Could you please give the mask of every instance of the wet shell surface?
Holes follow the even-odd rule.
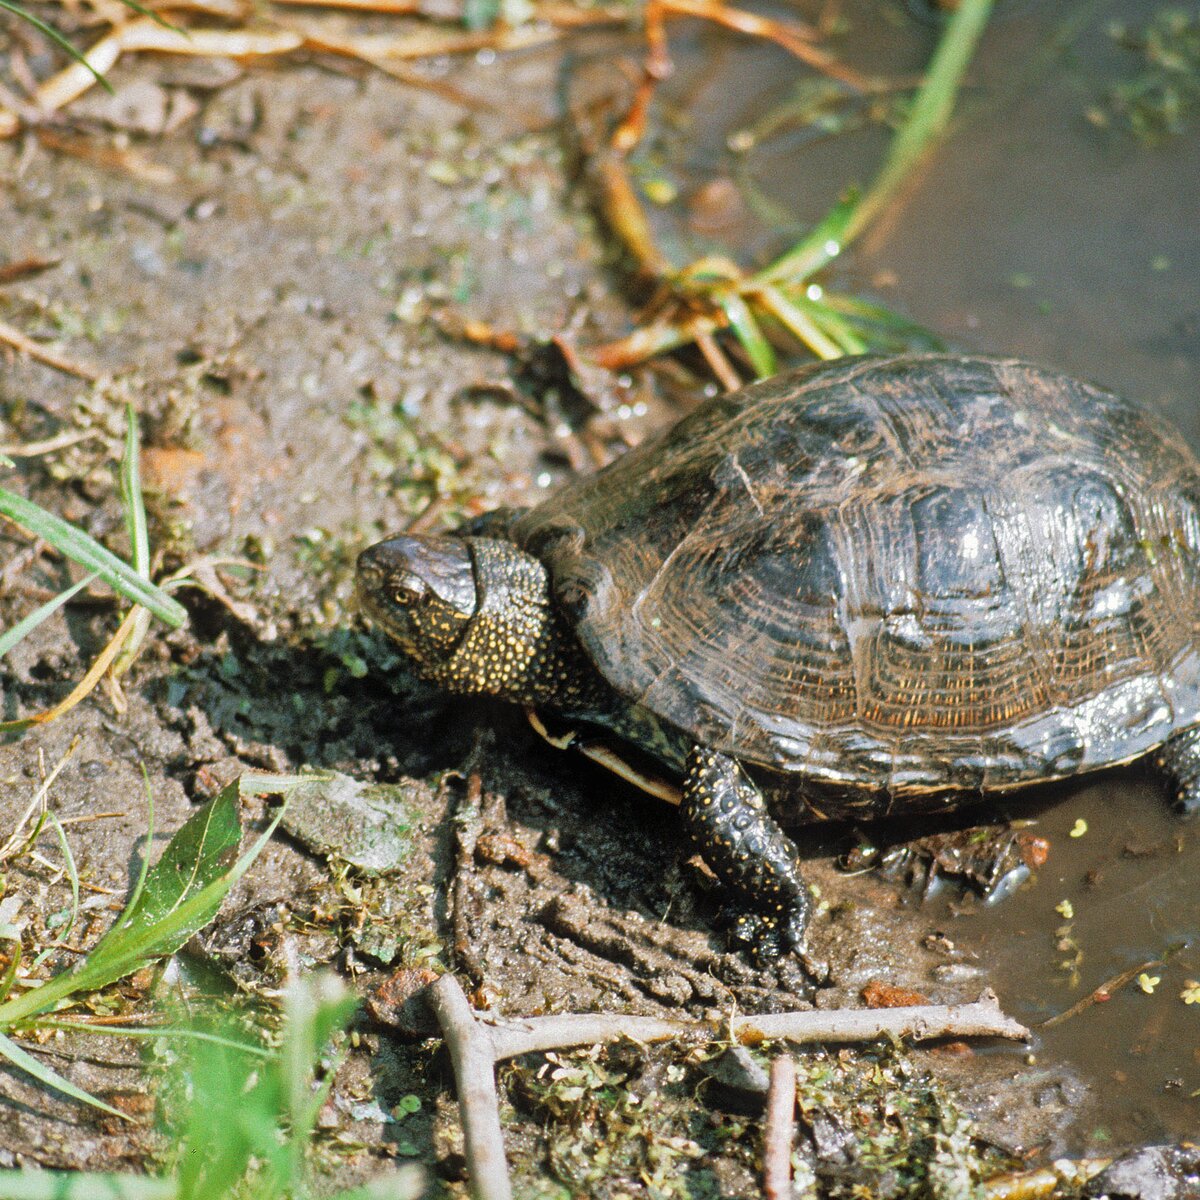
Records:
[[[1144,409],[1094,386],[1024,362],[973,357],[908,355],[818,365],[706,402],[664,435],[645,443],[596,475],[571,484],[515,523],[513,538],[548,564],[557,600],[602,676],[633,704],[697,742],[769,771],[893,795],[1014,787],[1136,758],[1200,719],[1200,465],[1175,431]]]

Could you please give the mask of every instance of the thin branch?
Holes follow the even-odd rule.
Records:
[[[819,1042],[847,1044],[884,1037],[906,1038],[916,1042],[942,1038],[991,1037],[1024,1040],[1030,1036],[1029,1030],[1000,1010],[995,992],[987,988],[974,1003],[954,1005],[921,1005],[882,1010],[848,1009],[778,1013],[737,1019],[731,1023],[734,1036],[743,1043],[778,1038],[799,1044]]]
[[[764,1119],[763,1186],[767,1200],[788,1200],[791,1194],[791,1152],[794,1133],[794,1121],[796,1098],[796,1068],[794,1059],[787,1053],[777,1056],[772,1063]]]
[[[1070,1007],[1040,1023],[1039,1028],[1051,1028],[1072,1018],[1096,1003],[1105,1001],[1135,978],[1142,973],[1162,964],[1162,959],[1152,959],[1126,969],[1106,980]]]
[[[986,989],[974,1003],[955,1005],[922,1005],[883,1010],[859,1009],[810,1010],[736,1018],[726,1021],[695,1021],[608,1014],[570,1014],[490,1023],[490,1032],[497,1061],[532,1052],[612,1041],[625,1037],[645,1044],[683,1036],[726,1037],[748,1044],[777,1039],[799,1044],[825,1043],[848,1044],[894,1036],[919,1041],[943,1038],[992,1037],[1025,1040],[1030,1031],[1001,1011],[994,993]]]
[[[34,359],[65,373],[93,382],[100,378],[101,373],[89,365],[78,363],[37,342],[20,331],[4,322],[0,322],[0,342],[6,343],[19,351]]]
[[[440,1025],[453,1065],[464,1132],[465,1151],[473,1196],[478,1200],[510,1200],[512,1194],[505,1158],[494,1069],[497,1062],[536,1051],[600,1044],[625,1038],[644,1043],[687,1037],[729,1038],[754,1045],[769,1038],[799,1043],[846,1043],[868,1041],[887,1036],[926,1040],[947,1037],[998,1037],[1019,1040],[1029,1037],[1028,1031],[1001,1011],[994,993],[987,989],[974,1003],[948,1006],[924,1005],[884,1010],[838,1010],[793,1012],[717,1021],[698,1021],[604,1014],[571,1014],[522,1020],[485,1021],[477,1019],[454,975],[445,974],[427,988],[428,1002]],[[794,1063],[790,1082],[772,1075],[774,1091],[795,1096]],[[776,1123],[772,1138],[781,1139],[784,1101],[775,1096]],[[786,1195],[786,1177],[783,1185],[775,1194]]]
[[[472,1195],[478,1200],[511,1200],[512,1194],[503,1142],[494,1072],[495,1059],[489,1031],[476,1021],[465,995],[453,975],[445,974],[429,987],[429,1002],[439,1022],[453,1065],[457,1088]]]
[[[90,440],[102,438],[101,434],[95,431],[79,431],[62,434],[41,441],[8,445],[0,445],[0,454],[12,458],[29,458],[51,453]]]

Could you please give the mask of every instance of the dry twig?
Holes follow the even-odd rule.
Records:
[[[475,1020],[466,997],[456,979],[447,973],[429,987],[430,1003],[438,1019],[453,1065],[458,1092],[472,1195],[478,1200],[511,1200],[512,1195],[503,1143],[494,1073],[495,1062],[489,1031]]]
[[[796,1098],[796,1068],[794,1059],[787,1053],[776,1056],[772,1063],[764,1117],[763,1181],[766,1200],[788,1200],[791,1194],[791,1156]]]
[[[86,441],[101,438],[101,434],[95,431],[73,431],[40,441],[6,445],[0,444],[0,454],[12,458],[31,458],[54,452]]]
[[[478,1200],[507,1200],[511,1195],[505,1163],[494,1074],[495,1063],[531,1052],[604,1043],[624,1038],[643,1043],[685,1037],[729,1038],[752,1045],[771,1038],[798,1043],[854,1043],[885,1037],[907,1037],[917,1041],[948,1037],[999,1037],[1019,1040],[1028,1037],[1028,1030],[1001,1012],[995,994],[987,989],[970,1005],[923,1005],[885,1010],[837,1010],[792,1012],[716,1021],[698,1021],[604,1014],[571,1014],[522,1020],[490,1020],[475,1017],[455,977],[446,974],[428,987],[429,1002],[440,1024],[454,1064],[472,1192]],[[794,1106],[794,1063],[790,1090],[781,1079],[777,1090],[791,1093]]]
[[[61,257],[53,257],[45,258],[35,256],[8,263],[0,267],[0,286],[6,285],[50,269],[58,265],[61,261]]]
[[[78,363],[44,346],[8,324],[0,321],[0,342],[5,343],[32,358],[65,373],[93,382],[99,379],[101,373],[89,365]],[[0,111],[0,124],[5,114]],[[4,136],[1,129],[0,136]]]
[[[575,1014],[491,1022],[490,1028],[497,1061],[531,1052],[618,1040],[623,1037],[639,1042],[656,1042],[682,1036],[728,1037],[747,1045],[769,1040],[782,1040],[797,1044],[853,1044],[888,1036],[923,1041],[941,1038],[992,1037],[1022,1040],[1029,1036],[1029,1030],[1003,1013],[989,988],[974,1003],[955,1005],[922,1005],[883,1010],[857,1009],[811,1010],[731,1018],[727,1021],[699,1021],[605,1014]]]

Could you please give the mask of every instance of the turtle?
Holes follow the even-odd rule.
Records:
[[[739,910],[733,933],[764,958],[804,949],[813,903],[790,830],[810,821],[929,813],[1150,756],[1184,811],[1200,811],[1200,463],[1165,419],[1100,387],[1018,359],[944,354],[855,356],[801,368],[702,402],[674,426],[525,511],[500,511],[443,536],[394,536],[361,552],[356,571],[361,606],[435,684],[455,692],[493,695],[570,721],[619,764],[632,761],[611,747],[627,742],[677,783],[683,829]]]

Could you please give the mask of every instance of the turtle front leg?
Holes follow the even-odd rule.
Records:
[[[695,745],[686,760],[681,813],[686,832],[717,878],[747,911],[738,916],[733,935],[763,958],[774,958],[786,949],[804,953],[806,929],[814,906],[803,877],[796,847],[770,815],[761,792],[735,758]]]
[[[1166,776],[1172,788],[1175,801],[1180,811],[1189,816],[1200,815],[1200,727],[1194,727],[1182,731],[1171,738],[1160,748],[1156,757],[1157,764]]]

